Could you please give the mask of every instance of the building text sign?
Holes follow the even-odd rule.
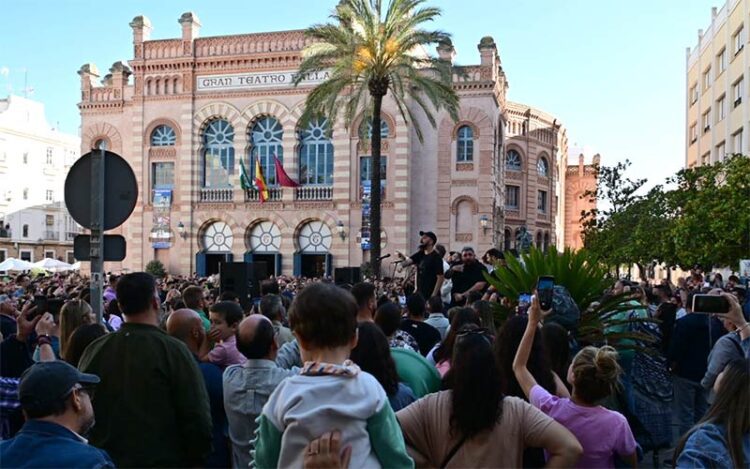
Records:
[[[253,90],[254,89],[277,88],[294,87],[293,83],[297,73],[296,71],[280,71],[278,72],[266,72],[235,74],[200,76],[197,77],[197,91]],[[313,85],[321,83],[330,77],[330,73],[327,69],[319,72],[313,72],[306,75],[298,86]]]

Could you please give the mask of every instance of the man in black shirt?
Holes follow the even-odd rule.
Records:
[[[425,299],[420,293],[416,293],[409,296],[406,301],[406,305],[408,313],[408,317],[401,322],[400,329],[407,332],[414,337],[418,344],[420,353],[425,357],[429,352],[441,339],[440,332],[432,326],[424,322],[425,316]]]
[[[444,279],[442,258],[434,249],[438,237],[431,231],[425,232],[420,230],[420,250],[407,259],[403,254],[397,251],[396,253],[402,263],[403,268],[413,264],[417,266],[417,283],[416,288],[423,298],[430,298],[433,296],[440,295],[440,290]]]
[[[487,270],[485,266],[477,260],[473,248],[469,247],[464,247],[462,251],[462,264],[454,265],[445,273],[445,279],[452,279],[453,285],[451,306],[465,305],[470,292],[476,291],[481,292],[486,288],[487,284],[484,274]]]

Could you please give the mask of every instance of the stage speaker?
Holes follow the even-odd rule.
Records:
[[[361,272],[360,267],[345,267],[341,268],[334,268],[334,284],[339,285],[348,284],[353,285],[362,281]]]
[[[220,263],[220,293],[231,292],[238,296],[244,310],[248,312],[252,304],[253,298],[260,297],[260,282],[268,277],[267,272],[267,266],[265,262],[255,262],[251,263],[241,262]]]

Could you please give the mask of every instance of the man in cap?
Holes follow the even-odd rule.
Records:
[[[19,385],[19,400],[27,421],[15,437],[0,443],[0,460],[4,467],[79,467],[92,468],[115,467],[107,452],[89,445],[83,436],[94,424],[94,413],[91,401],[92,387],[100,381],[96,375],[82,373],[64,361],[39,362],[24,372]]]
[[[417,283],[416,288],[423,298],[430,298],[439,294],[444,280],[444,274],[442,258],[435,248],[437,241],[437,237],[433,231],[419,231],[420,239],[419,251],[418,251],[407,259],[401,252],[395,251],[401,261],[403,268],[413,264],[417,266]]]

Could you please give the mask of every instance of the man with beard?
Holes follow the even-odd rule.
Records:
[[[473,248],[468,246],[463,248],[462,253],[462,263],[453,265],[445,274],[445,279],[452,279],[453,282],[451,306],[462,306],[466,304],[469,294],[474,291],[479,292],[483,291],[487,284],[484,274],[487,270],[483,264],[477,261]]]
[[[420,239],[419,251],[418,251],[407,259],[400,251],[395,251],[403,268],[413,264],[417,266],[417,277],[416,288],[423,298],[430,298],[440,294],[441,289],[444,279],[444,274],[442,256],[434,249],[437,242],[437,237],[434,232],[428,231],[419,231]]]
[[[91,401],[92,387],[100,381],[96,375],[82,373],[63,361],[39,362],[27,370],[21,378],[19,389],[19,397],[22,409],[27,421],[15,437],[0,443],[0,459],[4,467],[71,467],[94,468],[115,467],[107,452],[89,445],[83,436],[94,424],[94,413]]]

